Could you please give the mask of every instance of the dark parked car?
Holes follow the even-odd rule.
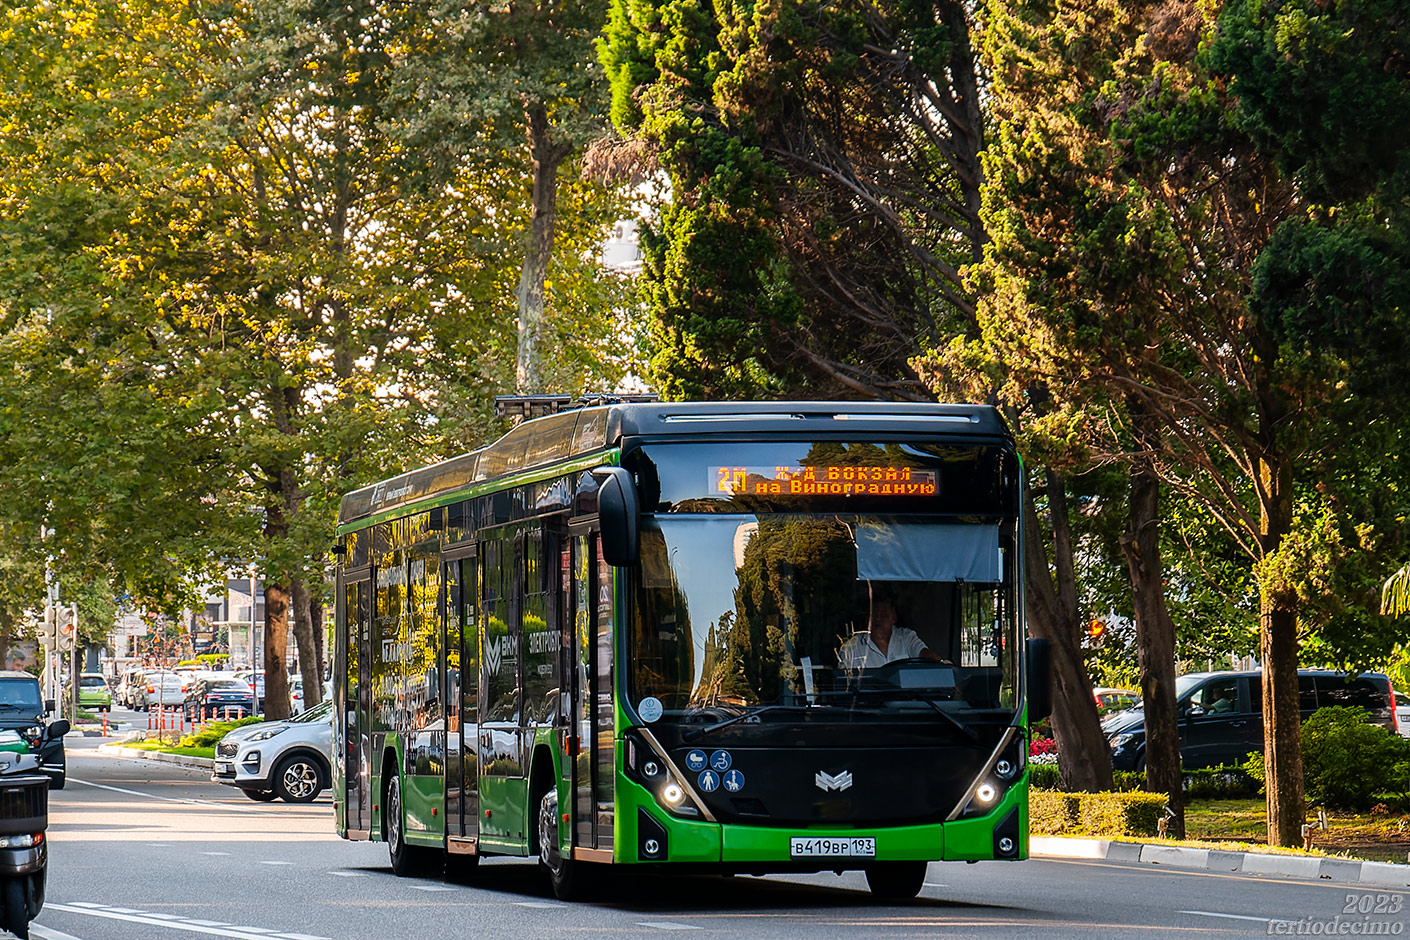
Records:
[[[195,681],[187,693],[183,706],[183,713],[188,720],[204,717],[224,718],[227,714],[236,718],[253,714],[253,696],[248,685],[243,680],[223,678],[203,678]]]
[[[1176,680],[1176,692],[1182,764],[1187,769],[1242,763],[1250,752],[1263,751],[1263,729],[1261,707],[1261,672],[1216,672],[1185,675]],[[1366,710],[1369,722],[1397,731],[1390,679],[1379,673],[1348,674],[1306,670],[1299,672],[1302,718],[1324,706],[1360,707]],[[1145,767],[1144,710],[1140,705],[1104,718],[1103,728],[1111,748],[1113,768],[1119,770],[1139,770]]]
[[[44,716],[52,710],[53,702],[42,699],[38,680],[32,674],[16,671],[0,671],[0,730],[14,730],[27,742],[31,753],[37,753],[40,761],[39,771],[50,778],[50,789],[59,790],[64,788],[66,780],[66,759],[62,734],[47,735]]]

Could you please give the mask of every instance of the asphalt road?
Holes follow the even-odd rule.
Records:
[[[794,938],[1020,937],[1024,938],[1223,937],[1326,934],[1326,923],[1355,922],[1354,932],[1399,936],[1407,929],[1402,897],[1331,884],[1246,875],[1180,871],[1098,862],[1037,860],[1020,863],[934,863],[921,899],[906,905],[877,903],[860,875],[656,878],[619,881],[609,896],[585,904],[556,902],[531,860],[487,859],[468,883],[393,877],[382,845],[342,842],[332,831],[332,805],[327,796],[308,806],[253,803],[231,789],[209,783],[202,772],[164,764],[97,755],[98,738],[69,738],[69,787],[51,795],[49,896],[31,935],[46,940],[180,940],[201,936],[264,940],[437,940],[441,938],[652,937],[687,932],[775,940]]]

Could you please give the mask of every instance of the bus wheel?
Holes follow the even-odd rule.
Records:
[[[541,799],[538,819],[539,865],[549,876],[555,896],[562,900],[571,900],[576,896],[579,878],[577,868],[573,861],[562,856],[559,846],[559,826],[558,797],[556,789],[550,789]]]
[[[917,896],[923,887],[929,864],[923,861],[908,861],[906,862],[883,862],[868,867],[865,871],[868,885],[874,896],[889,900],[909,900]]]
[[[393,774],[388,782],[383,823],[385,839],[388,845],[392,870],[398,877],[414,877],[426,875],[431,868],[430,860],[431,850],[407,844],[405,838],[403,807],[399,776]]]

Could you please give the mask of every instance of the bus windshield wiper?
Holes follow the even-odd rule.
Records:
[[[980,739],[978,734],[968,725],[941,707],[936,701],[922,693],[916,694],[919,690],[878,689],[868,690],[861,694],[879,694],[889,696],[896,696],[898,692],[910,691],[912,694],[904,696],[908,700],[919,700],[930,706],[934,711],[974,742],[978,743]]]
[[[707,734],[712,733],[725,727],[745,720],[771,710],[782,708],[795,708],[800,706],[777,704],[770,704],[755,707],[740,714],[701,728],[695,728],[684,731],[681,736],[682,740],[695,740]]]

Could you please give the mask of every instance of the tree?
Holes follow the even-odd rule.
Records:
[[[953,2],[839,3],[787,0],[708,6],[689,0],[614,0],[600,53],[612,83],[612,119],[619,131],[640,144],[670,182],[670,200],[643,238],[645,299],[651,316],[652,374],[667,397],[772,397],[780,395],[926,400],[930,397],[909,363],[925,341],[962,328],[974,309],[958,268],[979,255],[978,184],[982,126],[968,6]]]
[[[921,375],[914,360],[924,349],[977,330],[961,267],[978,259],[986,236],[978,219],[983,127],[969,5],[944,2],[865,3],[775,2],[706,8],[683,0],[616,0],[600,52],[613,84],[613,124],[637,146],[624,148],[641,162],[658,165],[669,181],[671,200],[644,239],[644,294],[651,318],[652,376],[667,397],[824,397],[929,400],[958,386],[948,372]],[[1110,782],[1110,768],[1082,660],[1064,507],[1055,496],[1051,544],[1058,557],[1058,584],[1051,580],[1039,528],[1030,528],[1029,598],[1030,623],[1037,635],[1059,638],[1056,718],[1069,782],[1095,790]],[[985,376],[974,398],[986,399],[992,387]],[[1039,511],[1030,494],[1025,511],[1035,521]]]
[[[994,19],[995,104],[1007,121],[991,159],[986,215],[994,241],[982,272],[988,293],[980,311],[986,336],[1006,362],[1025,363],[1061,394],[1085,401],[1101,389],[1111,424],[1132,430],[1122,460],[1148,468],[1184,498],[1200,502],[1255,564],[1259,593],[1270,841],[1289,845],[1299,839],[1302,816],[1297,679],[1298,615],[1317,551],[1308,552],[1328,500],[1308,455],[1336,451],[1330,416],[1341,407],[1349,362],[1312,343],[1290,343],[1282,323],[1268,312],[1259,278],[1285,223],[1308,211],[1296,186],[1230,117],[1230,91],[1198,52],[1219,11],[1190,4],[1102,5],[1078,11],[1023,4]]]
[[[0,431],[17,460],[9,478],[26,494],[47,474],[43,500],[20,498],[8,510],[20,521],[49,519],[92,559],[140,582],[132,593],[170,605],[177,585],[190,588],[231,558],[258,560],[269,590],[270,699],[279,708],[287,595],[299,597],[293,615],[302,651],[318,649],[311,627],[338,498],[355,486],[477,443],[497,431],[488,400],[513,364],[514,326],[509,316],[518,197],[527,169],[424,133],[426,75],[447,62],[446,21],[424,5],[385,10],[374,4],[129,5],[119,8],[74,0],[17,14],[5,53],[18,79],[4,96],[5,120],[23,131],[5,139],[4,226],[13,247],[5,298],[9,421]],[[604,225],[589,186],[569,192],[575,221],[559,248],[566,261],[559,334],[598,327],[544,371],[576,386],[623,367],[605,356],[614,336],[596,301],[617,295],[617,284],[597,276],[589,248]],[[314,697],[322,679],[311,656],[302,666]]]

